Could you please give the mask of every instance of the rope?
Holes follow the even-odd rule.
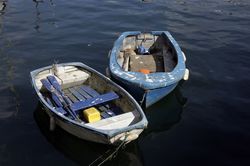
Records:
[[[104,154],[101,155],[97,158],[90,164],[88,165],[91,166],[100,166],[109,160],[116,157],[118,152],[120,148],[125,146],[127,137],[127,134],[125,134],[124,140],[121,142],[119,146],[114,149],[114,152],[113,149],[111,149],[107,150]],[[102,160],[100,161],[98,163],[98,160]],[[106,158],[105,155],[108,155]]]
[[[146,92],[144,92],[143,96],[141,101],[138,102],[140,102],[140,106],[142,106],[146,96]]]

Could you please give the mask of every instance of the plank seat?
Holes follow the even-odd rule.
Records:
[[[79,100],[67,89],[65,90],[63,90],[66,96],[68,96],[68,97],[72,103],[76,102]]]
[[[115,99],[117,99],[120,97],[114,92],[108,92],[108,93],[101,95],[91,98],[87,99],[84,101],[79,101],[74,103],[70,105],[71,110],[75,111],[76,112],[80,111],[79,110],[94,106],[105,103],[111,101]]]
[[[92,96],[88,94],[88,93],[84,91],[81,87],[76,87],[76,89],[80,94],[86,98],[92,98]],[[93,96],[93,98],[94,97],[96,96]]]
[[[85,85],[83,85],[79,87],[79,90],[84,92],[86,94],[83,94],[87,96],[85,97],[89,96],[90,98],[99,96],[100,94],[96,91],[90,87]],[[108,111],[106,110],[110,107],[107,105],[104,106],[103,104],[99,106],[99,109],[102,111]]]
[[[138,113],[135,111],[131,112],[123,113],[123,114],[112,117],[95,122],[91,123],[87,123],[86,125],[97,129],[107,130],[120,129],[129,126],[129,125],[134,123],[138,117]]]
[[[63,110],[63,109],[65,105],[61,103],[63,99],[64,101],[65,99],[65,103],[67,103],[70,110],[77,114],[80,110],[94,106],[97,106],[119,98],[119,97],[116,93],[112,91],[101,95],[97,92],[91,88],[87,86],[83,86],[84,88],[80,87],[81,91],[77,91],[76,88],[69,88],[68,91],[72,94],[71,97],[65,96],[65,95],[56,79],[52,76],[48,76],[47,79],[42,79],[41,81],[43,85],[51,94],[51,97],[56,106],[57,111],[63,114],[67,114],[67,112]],[[74,95],[77,100],[73,99],[76,101],[72,101],[69,99],[73,97]],[[110,111],[106,113],[108,114],[106,115],[113,115],[112,111]],[[103,116],[107,117],[104,112]],[[52,103],[51,100],[50,103]]]
[[[86,87],[87,90],[85,92],[83,87],[82,89],[82,86],[75,86],[77,87],[72,87],[64,90],[64,92],[68,92],[67,93],[66,95],[70,96],[69,97],[73,102],[77,102],[78,100],[83,101],[84,101],[93,97],[99,96],[100,94],[93,89],[89,87],[89,89],[86,85],[87,89]],[[101,111],[101,117],[104,119],[115,115],[110,109],[109,111],[107,106],[107,108],[105,107],[102,104],[96,107]],[[91,95],[87,93],[91,93],[95,95]]]
[[[85,101],[87,99],[91,99],[89,98],[100,96],[100,94],[98,92],[91,88],[87,86],[86,85],[84,89],[82,86],[78,86],[76,87],[72,87],[64,90],[64,92],[68,92],[67,93],[66,95],[70,96],[69,97],[74,103],[78,101]],[[103,119],[117,115],[111,110],[110,111],[110,107],[107,103],[106,105],[100,104],[100,105],[96,107],[101,111],[101,116]],[[85,90],[87,91],[84,91]],[[91,94],[88,94],[89,93]],[[93,94],[95,95],[92,95]]]
[[[79,87],[93,97],[96,97],[100,95],[98,92],[88,86],[84,85],[83,86]]]
[[[69,88],[69,91],[80,101],[84,101],[87,99],[81,95],[75,88]]]
[[[119,107],[115,106],[114,106],[111,104],[101,104],[103,105],[99,107],[101,110],[105,112],[106,113],[103,113],[104,118],[107,118],[107,116],[111,117],[116,115],[121,114],[123,113],[121,109]],[[99,96],[100,94],[96,91],[88,86],[84,85],[79,88],[83,90],[93,97]]]

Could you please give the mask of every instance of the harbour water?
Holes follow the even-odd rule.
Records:
[[[123,148],[113,160],[109,161],[104,165],[168,165],[172,166],[187,165],[250,165],[250,111],[250,77],[250,1],[246,0],[176,0],[172,1],[160,0],[134,1],[96,0],[78,0],[72,1],[60,0],[0,0],[0,166],[29,165],[88,165],[94,160],[109,149],[109,147],[81,140],[67,133],[59,128],[52,134],[48,129],[48,118],[40,106],[30,83],[29,72],[37,68],[49,65],[55,62],[65,62],[80,61],[103,73],[108,64],[108,53],[117,37],[124,31],[138,30],[142,31],[161,30],[167,30],[173,35],[187,56],[187,66],[190,70],[190,79],[186,82],[182,83],[168,96],[145,111],[149,122],[148,128],[139,139]]]

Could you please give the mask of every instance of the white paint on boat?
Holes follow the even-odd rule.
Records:
[[[132,124],[132,123],[138,115],[135,111],[131,112],[128,112],[123,114],[108,118],[92,123],[88,123],[85,125],[98,129],[105,130],[109,130],[120,129],[126,127],[127,127]]]
[[[185,73],[183,79],[184,81],[185,79],[185,81],[189,79],[189,69],[186,68]]]
[[[145,79],[146,77],[145,81],[148,82],[149,82],[153,83],[154,81],[153,80],[149,78],[148,74],[145,74]]]
[[[185,62],[186,62],[186,57],[184,52],[182,50],[182,54]]]

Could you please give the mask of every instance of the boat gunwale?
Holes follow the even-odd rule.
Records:
[[[33,86],[39,98],[43,105],[49,109],[53,114],[62,119],[70,123],[79,127],[82,127],[89,130],[89,131],[104,135],[109,138],[113,137],[116,135],[133,130],[134,129],[145,129],[147,126],[148,122],[144,113],[139,105],[131,95],[119,85],[112,81],[110,79],[99,72],[88,66],[82,63],[78,62],[72,62],[68,63],[61,63],[57,65],[66,66],[73,66],[80,67],[86,70],[96,74],[101,77],[106,81],[110,83],[112,86],[116,86],[123,93],[131,100],[135,107],[135,109],[139,112],[141,119],[136,123],[130,126],[125,127],[120,129],[106,130],[97,129],[77,122],[67,117],[56,111],[54,107],[51,106],[46,102],[41,93],[37,87],[35,81],[35,76],[39,73],[45,70],[52,68],[52,65],[51,65],[34,70],[30,72],[32,86]]]
[[[177,58],[177,64],[174,69],[170,72],[159,72],[147,74],[139,73],[141,72],[124,71],[118,63],[117,60],[117,54],[119,53],[123,40],[128,36],[133,36],[141,34],[143,32],[137,31],[130,31],[126,32],[123,32],[120,36],[115,42],[111,51],[109,67],[112,75],[126,82],[135,84],[136,85],[146,90],[161,88],[175,83],[181,80],[184,76],[186,67],[184,59],[183,54],[179,45],[168,31],[158,31],[144,32],[146,33],[150,33],[153,35],[159,35],[164,34],[168,41],[167,42],[171,44],[174,49],[172,49],[176,52]]]

